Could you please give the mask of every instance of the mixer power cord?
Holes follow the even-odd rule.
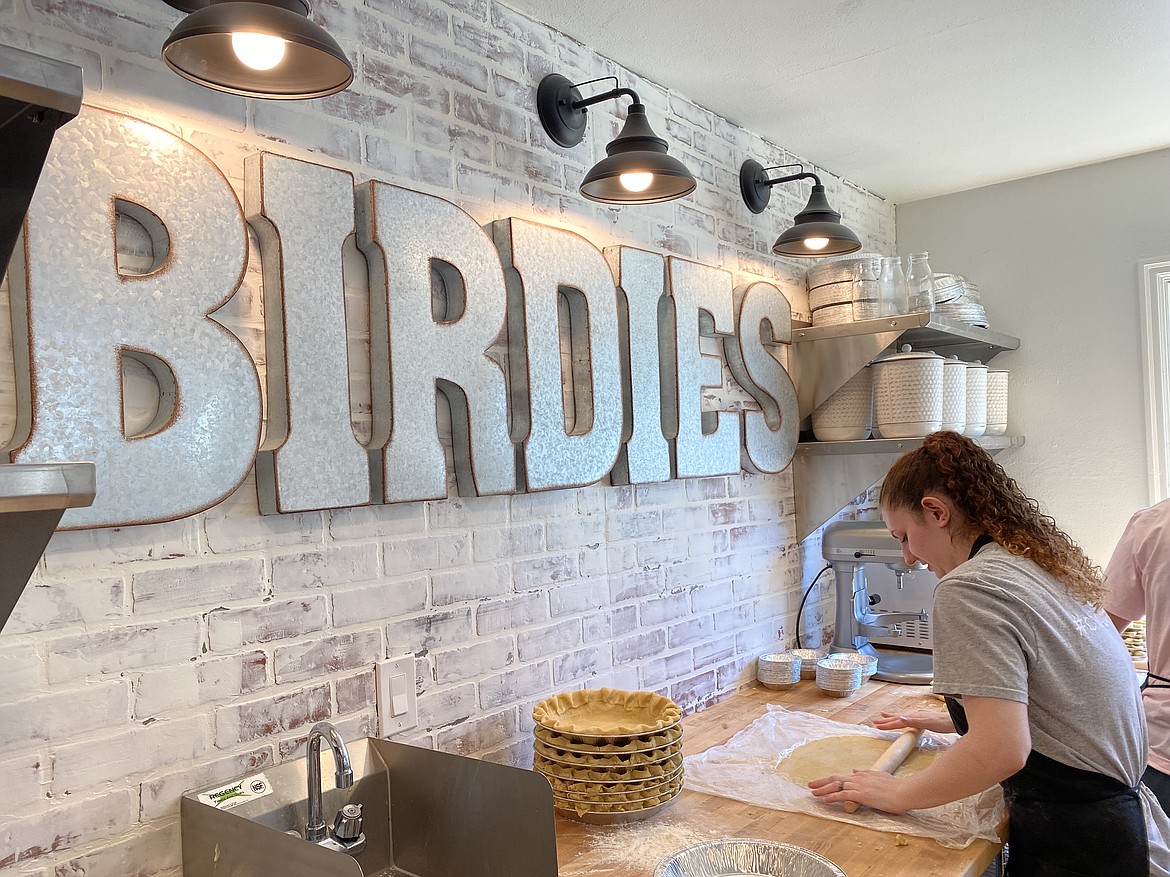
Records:
[[[823,574],[831,568],[831,564],[827,564],[814,578],[804,593],[800,602],[796,618],[795,629],[796,648],[802,648],[800,633],[800,628],[801,618],[806,601],[812,590]]]

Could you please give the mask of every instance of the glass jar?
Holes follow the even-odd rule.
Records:
[[[881,272],[879,278],[879,294],[882,316],[888,316],[909,313],[909,292],[900,257],[895,256],[881,258]]]
[[[934,304],[933,292],[934,280],[933,273],[928,263],[928,252],[922,252],[909,255],[909,273],[906,279],[909,290],[909,304],[912,312],[928,312],[933,310]]]
[[[879,283],[881,259],[867,258],[858,261],[856,268],[856,279],[853,284],[853,317],[854,321],[880,318],[882,314]]]

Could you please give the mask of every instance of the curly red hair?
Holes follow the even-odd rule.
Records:
[[[921,499],[929,494],[947,499],[961,514],[959,525],[969,534],[985,534],[1013,554],[1029,558],[1060,581],[1073,599],[1100,608],[1106,593],[1102,572],[1067,534],[1058,528],[1053,518],[1043,513],[1037,501],[1027,496],[986,450],[967,437],[948,431],[928,434],[922,446],[901,456],[887,473],[880,491],[880,505],[887,509],[906,509],[922,515]]]

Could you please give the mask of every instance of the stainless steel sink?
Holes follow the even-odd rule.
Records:
[[[355,857],[302,839],[307,817],[307,771],[305,758],[184,795],[180,805],[184,877],[467,877],[557,877],[557,865],[552,794],[547,781],[535,772],[373,738],[363,738],[348,745],[355,780],[349,789],[326,789],[322,798],[326,822],[345,804],[362,804],[366,845]]]

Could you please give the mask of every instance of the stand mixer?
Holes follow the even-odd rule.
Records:
[[[879,563],[892,570],[901,590],[903,577],[913,569],[905,564],[900,546],[880,521],[838,521],[824,529],[822,548],[823,557],[832,564],[836,585],[835,631],[830,649],[831,653],[858,652],[877,657],[879,666],[873,677],[883,681],[912,684],[929,684],[933,678],[933,657],[929,652],[878,650],[869,642],[869,637],[896,637],[902,633],[899,625],[911,622],[926,623],[929,617],[929,603],[912,612],[874,611],[871,607],[881,598],[871,598],[866,580],[865,566]]]

